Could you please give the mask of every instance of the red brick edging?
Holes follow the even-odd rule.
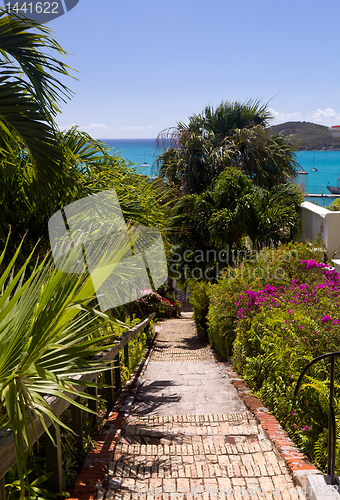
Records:
[[[109,463],[113,460],[114,451],[122,430],[129,415],[132,404],[140,383],[140,379],[147,367],[153,347],[159,332],[154,333],[152,341],[145,351],[146,359],[138,364],[125,385],[114,407],[110,413],[106,422],[94,439],[96,445],[87,455],[83,466],[79,473],[71,490],[69,500],[95,500],[99,489],[107,471]]]
[[[231,382],[236,389],[240,397],[248,408],[256,417],[259,422],[262,426],[267,436],[273,444],[278,452],[284,460],[291,473],[296,484],[303,487],[305,486],[305,476],[312,474],[323,474],[314,465],[309,462],[307,456],[302,453],[297,446],[287,434],[278,421],[273,415],[269,414],[269,411],[258,398],[251,395],[251,389],[228,362],[213,348],[209,346],[211,352],[215,359],[224,370],[229,377]]]

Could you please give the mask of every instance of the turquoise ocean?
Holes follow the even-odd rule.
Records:
[[[296,153],[298,164],[309,174],[305,175],[299,175],[295,182],[303,185],[305,192],[312,194],[330,194],[326,187],[327,185],[336,186],[340,175],[340,151],[299,151]],[[151,177],[156,174],[152,167],[153,167],[157,157],[163,150],[156,148],[154,139],[106,139],[102,141],[111,147],[123,157],[133,163],[134,168],[140,173],[147,175]],[[313,201],[322,206],[328,206],[334,199],[332,198],[306,198],[306,201]],[[315,172],[311,171],[312,167],[318,170]]]
[[[103,139],[102,141],[111,148],[114,148],[114,152],[119,154],[123,158],[129,160],[133,165],[137,172],[151,177],[155,175],[155,171],[153,170],[153,166],[157,158],[162,152],[161,148],[156,148],[155,143],[155,139]]]
[[[340,175],[340,151],[296,151],[297,160],[300,165],[309,174],[305,175],[299,175],[296,182],[303,185],[306,192],[310,194],[330,194],[326,186],[337,186]],[[313,201],[322,206],[326,206],[333,202],[335,198],[306,198],[306,201]],[[318,170],[315,172],[310,170],[314,168]]]

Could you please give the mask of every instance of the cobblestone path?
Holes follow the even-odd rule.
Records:
[[[191,500],[212,498],[221,499],[305,499],[303,493],[295,486],[282,458],[274,449],[254,415],[246,410],[235,389],[213,358],[205,342],[196,333],[193,321],[187,312],[186,317],[164,322],[151,358],[136,402],[115,450],[114,460],[110,464],[108,475],[102,494],[106,500],[182,498]]]

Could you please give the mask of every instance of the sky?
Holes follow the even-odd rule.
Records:
[[[62,130],[75,124],[95,138],[155,138],[160,131],[201,112],[207,104],[217,106],[223,101],[245,101],[255,98],[268,105],[274,118],[271,125],[288,121],[308,121],[330,126],[340,124],[340,50],[337,42],[340,24],[340,0],[317,0],[288,0],[281,2],[270,0],[142,0],[80,0],[70,12],[48,23],[61,47],[70,54],[64,61],[77,71],[70,72],[79,80],[68,78],[66,82],[74,93],[73,99],[63,106],[57,121]]]

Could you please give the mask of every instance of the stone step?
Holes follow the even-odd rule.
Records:
[[[152,435],[156,436],[173,434],[174,435],[213,435],[224,434],[228,435],[232,434],[237,435],[245,434],[249,435],[258,433],[258,424],[252,413],[248,412],[241,413],[214,415],[188,415],[154,416],[156,415],[145,416],[131,415],[128,419],[125,428],[126,433],[132,435]]]
[[[113,479],[117,478],[128,477],[136,479],[147,479],[151,477],[186,477],[190,478],[195,477],[199,478],[218,477],[238,477],[244,473],[249,478],[274,476],[283,474],[287,474],[284,462],[278,462],[272,451],[241,455],[237,454],[233,455],[216,455],[212,454],[208,455],[176,455],[172,454],[164,455],[134,455],[129,458],[125,455],[109,464],[108,475]]]
[[[211,361],[211,354],[204,348],[199,349],[197,348],[191,350],[191,351],[180,349],[173,348],[169,347],[167,348],[166,347],[159,349],[155,349],[151,356],[151,362],[160,361],[166,362],[181,361],[193,361],[191,362],[200,361]]]
[[[147,423],[152,425],[155,424],[174,424],[184,426],[193,423],[201,425],[207,425],[214,426],[218,425],[222,422],[227,422],[234,425],[247,424],[256,422],[254,415],[249,411],[243,411],[245,412],[222,414],[210,414],[194,415],[190,414],[186,415],[142,415],[134,414],[130,415],[127,422],[129,423],[133,422],[135,426],[138,423],[143,424]]]
[[[118,458],[122,455],[134,455],[138,454],[160,456],[170,454],[180,455],[207,454],[222,454],[231,455],[241,453],[253,453],[273,450],[272,446],[266,437],[261,431],[253,415],[249,411],[237,414],[211,415],[188,415],[183,419],[188,422],[178,422],[179,416],[162,417],[158,416],[130,416],[123,431],[121,439],[116,448]]]
[[[269,440],[260,431],[250,411],[231,415],[211,415],[187,416],[187,422],[178,422],[179,416],[160,417],[158,416],[130,417],[115,450],[114,460],[109,464],[106,487],[108,494],[105,500],[118,500],[133,499],[136,489],[141,492],[156,485],[166,487],[172,484],[176,491],[186,485],[216,485],[229,488],[233,487],[235,491],[243,485],[257,487],[261,493],[260,498],[270,498],[278,483],[284,492],[283,498],[288,498],[286,493],[293,486],[282,458],[277,456]],[[278,497],[282,498],[278,489]],[[233,431],[227,433],[223,430]]]
[[[156,424],[152,425],[144,424],[140,425],[140,424],[135,425],[133,424],[127,425],[125,430],[126,434],[137,436],[152,436],[156,437],[169,436],[215,436],[222,435],[227,436],[234,435],[257,435],[259,431],[258,425],[235,425],[228,423],[221,423],[217,426],[203,426],[190,424],[186,426],[183,426],[171,424]]]
[[[231,455],[269,451],[272,451],[271,443],[262,435],[252,435],[250,439],[248,436],[231,436],[233,437],[213,436],[209,437],[203,436],[197,436],[182,438],[178,435],[172,439],[143,436],[133,437],[125,436],[120,443],[116,446],[115,455],[115,459],[119,459],[123,456],[133,455],[150,456],[176,455],[180,456],[185,455]]]

